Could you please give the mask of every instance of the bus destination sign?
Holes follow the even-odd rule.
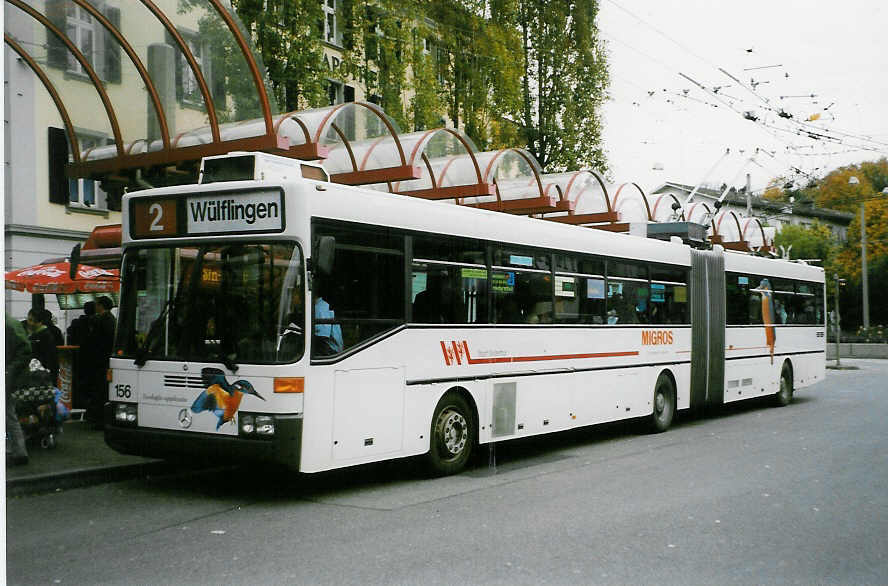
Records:
[[[279,189],[274,190],[217,192],[212,194],[203,194],[185,197],[134,199],[131,206],[132,234],[134,238],[158,238],[191,235],[232,234],[256,232],[281,232],[284,227],[283,197]]]
[[[227,232],[280,231],[283,227],[283,213],[280,193],[264,193],[260,192],[240,195],[224,194],[206,195],[186,198],[187,234],[201,234]]]

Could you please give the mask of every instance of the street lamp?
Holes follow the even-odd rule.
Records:
[[[869,312],[868,289],[867,250],[866,226],[865,217],[865,199],[860,202],[861,228],[861,250],[862,272],[862,288],[863,310],[863,326],[865,330],[869,330]],[[848,182],[849,185],[858,185],[860,180],[855,176],[850,176]],[[880,192],[888,196],[888,187],[886,187]]]

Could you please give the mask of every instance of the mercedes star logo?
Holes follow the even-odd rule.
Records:
[[[179,411],[178,417],[178,421],[181,427],[185,429],[189,428],[192,423],[192,418],[187,408],[184,408]]]

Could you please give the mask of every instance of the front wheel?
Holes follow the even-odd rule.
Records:
[[[430,433],[431,446],[427,456],[428,465],[432,473],[439,475],[455,474],[463,469],[468,461],[476,440],[476,429],[472,411],[465,399],[457,393],[449,392],[440,399],[433,416]]]
[[[779,390],[775,396],[775,404],[778,406],[786,406],[792,401],[793,393],[793,384],[790,368],[785,364],[781,373],[779,384]]]
[[[667,430],[671,425],[676,409],[676,395],[674,386],[670,378],[666,374],[661,374],[657,380],[654,392],[653,411],[650,417],[649,426],[651,431],[655,433],[659,433]]]

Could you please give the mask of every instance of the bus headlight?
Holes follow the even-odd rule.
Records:
[[[255,423],[256,432],[258,435],[269,436],[274,434],[275,430],[274,417],[266,415],[262,415],[260,416],[256,416]]]
[[[137,425],[137,405],[130,403],[118,403],[115,407],[114,413],[115,423],[127,425]]]
[[[254,438],[260,437],[267,439],[274,437],[275,431],[275,420],[273,415],[252,413],[239,413],[239,436]]]

